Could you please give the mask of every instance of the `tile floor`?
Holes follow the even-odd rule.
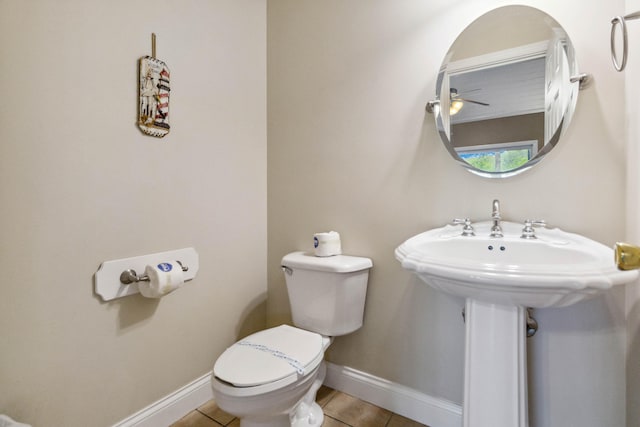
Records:
[[[323,386],[318,392],[317,401],[323,409],[325,416],[323,427],[427,427],[421,424],[338,391]],[[169,427],[218,427],[222,426],[239,427],[239,420],[219,409],[214,402],[210,401],[185,416]]]

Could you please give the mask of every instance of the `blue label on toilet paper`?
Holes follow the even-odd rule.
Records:
[[[314,248],[317,248],[319,246],[319,242],[317,237],[314,236]]]
[[[168,272],[172,270],[172,265],[169,263],[161,263],[157,265],[157,267],[158,269],[164,272]]]

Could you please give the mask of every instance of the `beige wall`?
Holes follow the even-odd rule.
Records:
[[[266,289],[266,2],[247,0],[126,1],[68,0],[1,0],[0,5],[0,244],[0,411],[37,427],[55,426],[76,427],[111,425],[209,371],[216,357],[239,336],[264,325]],[[93,275],[103,261],[192,246],[201,254],[198,278],[159,302],[136,295],[104,304],[93,292]],[[137,59],[151,53],[150,33],[158,35],[157,56],[171,67],[171,133],[162,140],[142,135],[137,128]]]
[[[534,169],[508,180],[490,180],[471,175],[451,159],[438,138],[432,116],[424,113],[425,102],[435,97],[435,77],[448,47],[464,27],[482,13],[507,2],[491,0],[479,1],[367,0],[337,1],[269,0],[268,9],[268,105],[269,323],[276,324],[289,319],[286,290],[278,262],[284,253],[296,249],[310,249],[312,233],[330,229],[341,232],[344,252],[371,257],[375,263],[370,280],[364,327],[356,333],[337,339],[330,349],[328,359],[408,386],[431,395],[462,402],[463,326],[460,315],[462,301],[435,292],[401,269],[392,252],[406,238],[464,215],[478,221],[489,217],[493,197],[501,200],[506,219],[545,218],[551,226],[581,233],[609,245],[625,236],[625,146],[623,77],[612,70],[608,53],[609,19],[624,9],[623,1],[582,3],[576,0],[562,2],[532,1],[523,2],[547,11],[563,25],[576,46],[580,70],[593,74],[595,84],[581,93],[573,123],[557,148]],[[623,427],[625,420],[625,328],[623,292],[616,292],[569,308],[535,310],[542,329],[530,341],[532,426],[563,427],[570,425]]]
[[[640,138],[640,105],[638,101],[640,93],[640,79],[638,75],[640,63],[636,52],[634,56],[633,46],[637,46],[640,42],[640,27],[630,22],[628,28],[630,51],[627,67],[623,74],[625,78],[625,91],[627,112],[628,148],[627,174],[628,180],[627,196],[628,200],[627,217],[628,235],[629,241],[640,245],[640,227],[637,219],[640,214],[640,200],[638,196],[640,189],[638,169],[637,165],[640,160],[640,152],[638,145]],[[627,426],[632,427],[640,424],[640,280],[638,282],[627,286],[626,302],[627,308],[627,357],[626,361],[627,377]],[[626,0],[626,13],[632,13],[640,10],[640,0]],[[619,55],[622,47],[618,45]]]

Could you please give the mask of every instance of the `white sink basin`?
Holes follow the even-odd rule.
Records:
[[[419,234],[407,240],[396,249],[395,255],[405,269],[412,271],[428,284],[446,293],[491,303],[539,308],[567,306],[609,289],[613,286],[630,282],[637,278],[638,271],[619,271],[615,265],[613,250],[599,243],[582,236],[557,229],[536,229],[537,239],[521,239],[523,225],[502,221],[503,238],[489,238],[491,225],[489,221],[473,224],[476,236],[461,236],[461,227],[448,225]]]
[[[558,307],[570,305],[609,289],[614,286],[634,281],[638,275],[637,270],[621,271],[616,267],[613,250],[588,238],[556,229],[537,229],[537,239],[521,239],[523,224],[501,222],[504,237],[490,238],[491,222],[474,223],[475,236],[461,236],[461,227],[450,225],[425,232],[408,239],[396,249],[395,255],[405,269],[412,271],[428,284],[444,292],[465,298],[465,378],[463,412],[463,426],[468,427],[528,427],[528,417],[526,339],[526,308]],[[496,199],[493,210],[500,207]]]

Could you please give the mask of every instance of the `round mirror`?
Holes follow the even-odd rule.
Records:
[[[525,6],[505,6],[486,13],[470,24],[457,38],[446,55],[438,75],[436,91],[437,99],[426,106],[433,111],[440,136],[451,155],[471,172],[488,177],[508,177],[524,171],[541,160],[558,142],[563,131],[568,125],[576,105],[579,83],[574,50],[567,34],[553,18],[538,9]]]

